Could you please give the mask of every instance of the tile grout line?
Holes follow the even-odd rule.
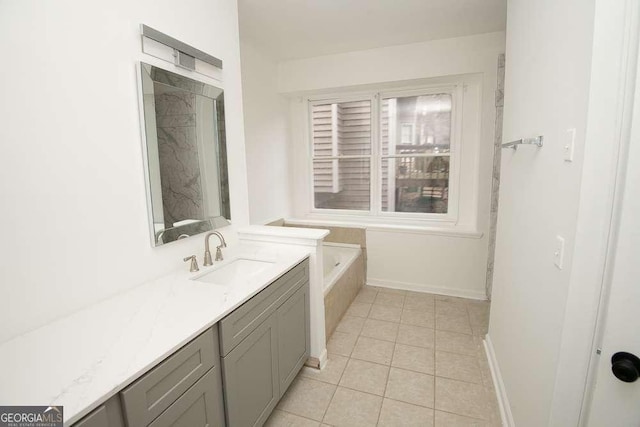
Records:
[[[396,334],[396,338],[394,342],[384,338],[363,335],[364,325],[359,332],[355,333],[356,341],[348,356],[341,356],[347,358],[347,361],[339,379],[328,406],[323,415],[323,422],[329,407],[335,397],[338,387],[340,387],[373,396],[382,397],[382,401],[377,423],[379,423],[382,412],[382,406],[384,399],[388,399],[419,407],[423,406],[412,403],[386,397],[391,368],[402,369],[406,371],[424,375],[431,375],[434,379],[434,392],[436,378],[442,378],[469,384],[479,385],[478,383],[452,378],[446,376],[436,375],[436,368],[437,364],[435,356],[436,352],[440,352],[436,339],[434,339],[434,345],[426,348],[431,349],[434,360],[434,370],[433,374],[417,371],[411,369],[394,367],[393,362],[398,345],[404,345],[415,348],[424,349],[425,347],[414,346],[410,344],[406,344],[398,343],[398,334]],[[382,396],[340,384],[345,374],[347,368],[351,360],[355,360],[370,363],[388,368],[383,394]],[[353,353],[360,337],[393,343],[394,346],[389,365],[353,357]],[[464,333],[457,331],[451,331],[440,329],[434,324],[434,328],[426,327],[422,325],[415,325],[402,323],[402,315],[405,310],[411,310],[406,308],[407,295],[402,293],[402,307],[396,307],[392,305],[378,304],[376,305],[394,308],[400,308],[401,316],[400,321],[392,321],[370,317],[371,311],[378,295],[382,292],[375,289],[371,289],[376,291],[369,309],[365,317],[353,316],[365,319],[364,322],[369,319],[395,324],[399,327],[403,325],[413,326],[432,330],[435,336],[438,331],[471,337],[475,344],[477,337],[474,333],[471,323],[471,315],[468,302],[464,303],[466,317],[468,324],[471,329],[471,334]],[[471,419],[491,422],[491,421],[443,410],[439,410],[435,408],[435,392],[434,394],[434,401],[429,409],[433,409],[433,421],[435,425],[435,415],[436,411],[453,414]],[[455,354],[472,358],[476,361],[477,371],[481,371],[477,350],[473,355],[452,351],[442,350],[443,353]],[[423,308],[415,309],[416,311],[433,313],[434,317],[437,316],[437,300],[434,295],[426,294],[434,297],[434,305],[433,310]],[[318,379],[310,378],[325,383],[327,382]],[[389,293],[391,296],[395,293]]]
[[[337,393],[338,387],[340,387],[340,384],[351,359],[350,355],[347,358],[344,369],[343,369],[337,384],[335,389],[327,406],[324,411],[322,419],[321,424],[324,423],[328,410],[332,403],[336,393]],[[356,339],[356,344],[357,342],[357,337]],[[352,353],[353,352],[353,348],[351,352]],[[354,347],[355,349],[355,345],[354,343]]]
[[[465,303],[465,310],[467,314],[467,318],[469,326],[469,327],[471,330],[472,335],[474,335],[474,332],[473,327],[471,323],[471,313],[470,315],[468,304]]]
[[[376,422],[376,427],[380,422],[380,418],[382,414],[382,410],[383,406],[389,379],[390,375],[390,371],[391,367],[390,366],[387,372],[385,380],[385,384],[384,389],[382,393],[382,399],[380,404],[380,408]],[[394,348],[394,353],[395,351],[395,346]],[[393,360],[393,356],[392,354],[392,358]]]
[[[434,375],[433,384],[433,417],[432,422],[435,427],[436,402],[436,395],[437,397],[436,388],[436,384],[437,362],[436,358],[437,344],[436,336],[437,326],[437,301],[434,296],[433,306],[434,320],[433,343],[432,356],[433,354],[433,377]]]
[[[321,421],[319,423],[324,424],[327,413],[330,406],[334,399],[343,376],[351,359],[351,355],[354,349],[360,335],[361,330],[356,336],[356,341],[348,356],[340,355],[343,357],[347,357],[347,360],[340,376],[333,392],[326,408],[324,409]],[[344,314],[342,316],[338,323],[339,324],[344,318],[347,314],[348,309],[352,306],[355,301],[355,298],[348,307]],[[366,319],[368,318],[368,314],[372,308],[370,307],[365,318]],[[374,297],[374,301],[377,295],[377,291]],[[333,338],[333,333],[331,337],[329,339]],[[352,316],[355,317],[360,317],[358,316]],[[334,329],[334,333],[336,332]],[[330,384],[333,385],[335,384]]]
[[[387,399],[407,404],[418,407],[431,409],[435,410],[435,408],[423,405],[416,404],[411,402],[407,402],[396,398],[386,397],[388,396],[382,396],[366,391],[359,390],[346,386],[340,385],[336,386],[339,387],[354,391],[376,397],[380,398]],[[459,415],[463,415],[461,414],[456,414]]]
[[[437,385],[437,360],[436,358],[437,346],[437,301],[434,297],[434,307],[433,305],[434,313],[434,338],[433,349],[434,371],[434,385],[433,418],[433,425],[435,426],[436,405],[437,391],[436,389]]]
[[[484,388],[486,388],[484,384],[482,373],[481,374],[480,369],[476,369],[479,373],[481,378],[480,382],[476,382],[465,380],[461,380],[463,379],[448,377],[450,376],[440,375],[434,374],[434,377],[466,383],[466,384],[479,385],[483,387]],[[449,353],[452,354],[457,354],[455,353]]]
[[[440,409],[435,408],[435,402],[433,406],[426,406],[413,403],[386,396],[386,384],[385,386],[384,395],[381,396],[373,393],[342,385],[329,384],[336,386],[336,390],[333,393],[329,404],[323,414],[322,420],[320,421],[279,408],[275,409],[303,418],[316,422],[325,423],[325,417],[331,402],[332,402],[338,387],[362,393],[379,398],[386,399],[414,406],[420,408],[426,408],[434,411],[434,417],[436,411],[442,412],[467,418],[480,421],[489,422],[490,420],[485,419]],[[379,414],[378,421],[379,421]]]
[[[319,421],[308,417],[306,416],[301,415],[282,409],[276,407],[272,413],[276,411],[276,410],[287,413],[288,414],[305,419],[310,421],[323,423],[323,421]],[[270,414],[270,416],[268,419],[272,416]]]
[[[486,420],[481,418],[473,417],[466,415],[453,412],[439,409],[434,409],[434,416],[435,418],[435,413],[436,411],[454,415],[474,420],[485,422],[485,423],[490,422],[490,420]]]
[[[329,402],[323,412],[320,423],[323,424],[324,424],[325,418],[327,414],[329,408],[334,398],[339,386],[337,384],[336,387],[333,392],[330,399],[329,398]]]
[[[390,378],[391,368],[395,354],[397,346],[397,342],[394,342],[394,350],[393,350],[388,371],[386,377],[385,384],[383,392],[382,399],[378,416],[376,423],[376,426],[379,425],[385,398],[386,398],[386,392]],[[405,300],[403,298],[403,306],[401,310],[401,316],[404,309]],[[396,335],[396,341],[397,339],[397,333]]]

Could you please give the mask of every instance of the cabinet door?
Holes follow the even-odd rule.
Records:
[[[309,356],[310,343],[309,339],[310,333],[309,318],[309,287],[308,282],[301,287],[284,303],[277,309],[278,323],[278,355],[279,377],[280,395],[283,395]]]
[[[225,423],[221,381],[218,366],[211,369],[156,419],[148,427],[224,427]]]
[[[222,359],[223,375],[225,394],[227,425],[233,427],[262,426],[279,400],[278,362],[277,357],[277,313],[274,312],[226,356]]]
[[[74,427],[124,427],[119,396],[114,396],[102,405],[86,416],[77,423],[72,426]]]

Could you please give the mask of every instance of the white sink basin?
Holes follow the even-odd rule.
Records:
[[[272,262],[250,259],[238,258],[221,267],[193,278],[192,280],[208,283],[223,285],[231,284],[240,281],[244,281],[258,274],[273,264]]]

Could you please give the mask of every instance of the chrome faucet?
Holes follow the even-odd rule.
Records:
[[[190,268],[190,272],[197,272],[200,270],[199,269],[196,256],[194,255],[184,258],[184,262],[191,261]]]
[[[221,233],[217,232],[218,231],[214,231],[209,233],[205,236],[205,247],[204,262],[204,266],[209,266],[213,265],[209,244],[209,240],[210,236],[215,235],[219,238],[221,244],[216,247],[216,252],[215,261],[222,261],[223,259],[221,248],[227,247],[225,240]]]

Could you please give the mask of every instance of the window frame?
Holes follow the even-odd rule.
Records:
[[[371,171],[373,167],[373,149],[375,128],[373,121],[377,113],[376,100],[373,93],[365,93],[363,94],[350,94],[342,96],[333,96],[326,98],[309,98],[307,105],[307,130],[309,154],[308,177],[308,188],[310,188],[308,205],[311,213],[335,215],[356,216],[371,216],[372,208],[372,196],[375,184],[372,179]],[[313,143],[313,114],[312,107],[316,105],[322,105],[332,103],[341,103],[354,102],[356,101],[370,101],[371,105],[371,147],[369,155],[344,156],[329,156],[315,157]],[[338,160],[341,159],[369,159],[369,208],[365,210],[336,209],[316,208],[314,192],[315,188],[314,175],[314,161],[325,161]]]
[[[459,194],[462,122],[462,110],[464,91],[464,84],[459,82],[449,84],[425,85],[385,90],[381,89],[359,92],[311,96],[307,98],[306,114],[308,161],[308,212],[314,216],[322,216],[337,220],[362,219],[366,222],[371,222],[377,219],[381,223],[417,223],[421,224],[438,223],[453,225],[457,224],[459,213]],[[438,154],[423,154],[406,156],[400,155],[382,155],[381,126],[382,99],[425,95],[444,94],[450,94],[452,102],[450,148],[448,155]],[[383,180],[382,167],[383,159],[392,157],[450,157],[449,182],[449,194],[447,214],[414,212],[402,212],[382,211],[382,184]],[[315,157],[313,142],[313,105],[358,101],[369,100],[371,104],[371,155],[353,156],[335,156]],[[314,161],[332,160],[337,158],[369,158],[369,168],[370,199],[368,210],[327,209],[315,207],[314,183]]]

